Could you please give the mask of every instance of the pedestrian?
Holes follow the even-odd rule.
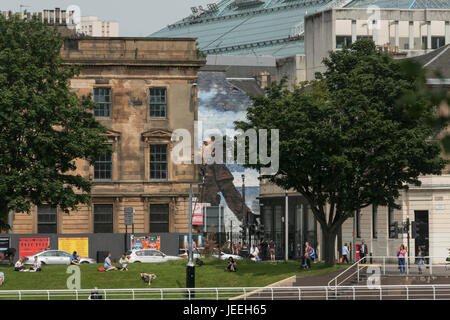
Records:
[[[30,267],[30,271],[34,272],[38,271],[42,271],[41,268],[41,262],[38,260],[38,256],[35,256],[34,258],[33,265],[34,266]]]
[[[261,259],[264,260],[262,261],[267,260],[268,252],[268,243],[266,242],[264,238],[261,241]]]
[[[120,267],[119,271],[128,271],[128,265],[129,261],[125,253],[124,253],[120,259],[119,260]]]
[[[405,262],[406,250],[404,245],[402,244],[397,252],[399,268],[400,270],[400,274],[406,273],[405,272]]]
[[[308,242],[305,242],[304,261],[303,265],[305,269],[311,268],[310,267],[310,259],[311,248]]]
[[[237,244],[234,242],[232,245],[232,253],[233,255],[237,255],[238,254],[237,251]]]
[[[417,256],[417,261],[419,274],[422,274],[422,267],[424,263],[424,253],[422,247],[423,246],[419,246]]]
[[[107,257],[105,259],[104,263],[104,267],[105,271],[118,270],[117,267],[113,266],[111,260],[111,253],[108,253]]]
[[[368,253],[368,248],[363,239],[361,242],[361,244],[359,249],[360,255],[360,259],[361,263],[366,263],[366,257]]]
[[[89,300],[102,300],[102,294],[101,296],[98,292],[98,288],[97,287],[93,287],[95,288],[91,291],[91,294],[88,299]]]
[[[276,254],[275,248],[276,250],[276,245],[274,241],[273,240],[272,238],[269,242],[269,246],[270,258],[272,262],[275,262],[275,256],[276,258],[275,252]]]
[[[347,264],[349,263],[348,258],[349,251],[347,243],[344,243],[344,245],[342,249],[342,263],[344,263],[344,260]]]

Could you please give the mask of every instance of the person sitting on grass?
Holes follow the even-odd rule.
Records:
[[[104,267],[105,271],[118,270],[117,267],[113,266],[111,262],[111,253],[108,253],[107,257],[105,259],[104,263]]]
[[[23,258],[21,258],[16,262],[14,271],[27,271],[26,268],[23,263]]]
[[[120,271],[124,271],[122,270],[128,271],[128,268],[127,268],[129,261],[125,253],[124,253],[120,259],[119,261],[120,265]]]
[[[141,273],[140,276],[143,281],[144,279],[144,282],[148,283],[148,287],[149,286],[151,285],[151,281],[152,279],[156,279],[158,277],[155,274]]]
[[[34,259],[33,265],[29,268],[30,272],[42,271],[41,268],[41,263],[38,259],[38,256],[35,256]]]
[[[80,263],[80,257],[75,250],[72,255],[70,257],[70,263],[72,264],[79,265]]]
[[[237,271],[236,264],[236,263],[232,257],[229,257],[227,264],[227,269],[226,267],[224,271],[229,272],[235,272]]]
[[[97,287],[93,287],[95,288],[91,291],[91,294],[88,299],[89,300],[100,300],[102,299],[102,295],[100,295],[99,296]]]
[[[3,272],[0,272],[0,286],[2,286],[4,282],[5,277]]]

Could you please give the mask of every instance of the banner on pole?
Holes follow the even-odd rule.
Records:
[[[202,225],[204,224],[203,219],[203,215],[204,207],[208,207],[212,205],[209,203],[195,203],[193,210],[192,223],[192,225]]]

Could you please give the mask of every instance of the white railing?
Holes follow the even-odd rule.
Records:
[[[404,259],[404,272],[400,272],[399,258],[396,256],[366,256],[365,258],[361,259],[350,266],[337,276],[328,282],[328,287],[336,287],[341,285],[350,280],[355,279],[358,284],[362,276],[361,275],[368,272],[368,267],[371,267],[372,272],[378,266],[380,275],[397,275],[401,274],[410,275],[441,275],[446,276],[450,275],[450,261],[447,260],[448,256],[427,256],[423,257],[407,256]],[[422,259],[422,264],[419,264],[419,259]]]
[[[98,293],[102,300],[354,300],[412,300],[416,299],[445,300],[450,300],[450,285],[399,285],[385,286],[340,286],[333,289],[326,286],[296,287],[285,287],[211,288],[204,288],[138,289],[99,289]],[[92,290],[5,290],[0,292],[0,300],[88,300]]]

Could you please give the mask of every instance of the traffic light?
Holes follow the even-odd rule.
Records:
[[[395,222],[390,225],[390,227],[389,231],[390,235],[389,238],[394,239],[398,239],[398,232],[399,234],[398,222]]]

